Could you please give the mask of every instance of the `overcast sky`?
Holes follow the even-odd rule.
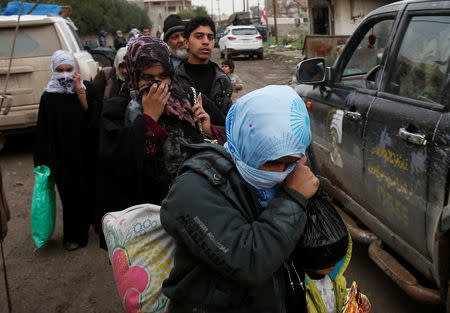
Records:
[[[208,13],[211,13],[211,3],[214,11],[213,14],[216,15],[218,14],[218,8],[220,8],[220,14],[228,14],[228,15],[233,13],[233,1],[234,3],[234,8],[235,12],[243,11],[243,2],[248,3],[250,7],[258,5],[258,0],[191,0],[192,6],[203,6],[207,8]],[[259,3],[261,10],[264,6],[264,0],[259,0]]]

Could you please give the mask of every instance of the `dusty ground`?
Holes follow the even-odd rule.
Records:
[[[61,206],[58,202],[57,222],[55,232],[47,246],[37,251],[32,240],[30,222],[30,206],[34,179],[32,159],[32,135],[8,136],[5,149],[0,152],[0,164],[12,217],[9,223],[9,232],[3,245],[5,251],[8,279],[14,313],[79,313],[83,312],[94,313],[107,313],[124,312],[117,293],[111,268],[108,263],[106,252],[98,248],[97,235],[91,229],[88,247],[72,252],[65,251],[61,246],[62,237]],[[374,303],[372,312],[395,313],[418,312],[438,312],[434,309],[412,301],[395,286],[374,264],[367,256],[367,247],[356,245],[354,249],[354,256],[349,268],[347,277],[349,281],[358,280],[362,289]],[[245,83],[243,94],[268,84],[286,84],[293,78],[296,63],[276,60],[256,60],[236,59],[236,72]],[[0,266],[0,313],[8,312],[4,285],[3,272]]]

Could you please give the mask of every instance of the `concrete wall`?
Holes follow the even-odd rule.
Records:
[[[302,31],[308,33],[309,33],[309,22],[302,22],[298,27],[295,22],[295,18],[288,18],[280,17],[282,18],[277,18],[277,25],[278,35],[281,36],[286,35],[291,32],[296,31]],[[269,16],[268,18],[269,26],[273,31],[274,25],[274,18]]]
[[[332,4],[334,7],[334,15],[335,35],[348,35],[352,34],[362,20],[368,13],[377,8],[392,2],[387,0],[332,0]],[[353,3],[353,9],[351,4],[351,3]]]
[[[180,11],[184,8],[190,10],[192,9],[191,1],[187,0],[166,0],[156,1],[160,4],[155,4],[154,1],[148,0],[144,1],[146,7],[148,10],[148,14],[150,19],[153,23],[153,27],[150,34],[155,35],[159,29],[162,34],[163,30],[163,23],[165,18],[171,14],[175,14]]]

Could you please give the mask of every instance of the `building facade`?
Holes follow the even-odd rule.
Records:
[[[142,0],[146,9],[147,7],[149,17],[153,24],[153,28],[151,31],[152,35],[154,35],[159,31],[161,34],[163,31],[163,26],[165,18],[171,14],[175,14],[180,11],[185,10],[192,10],[192,4],[190,0]]]
[[[308,9],[310,21],[310,33],[313,34],[336,35],[348,35],[352,34],[362,20],[370,11],[387,4],[395,2],[391,0],[308,0]]]

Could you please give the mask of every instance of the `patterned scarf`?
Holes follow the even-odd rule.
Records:
[[[75,94],[75,84],[73,80],[73,77],[75,73],[76,64],[75,60],[73,56],[69,51],[61,50],[56,50],[52,56],[52,63],[51,67],[52,73],[52,77],[44,91],[52,93],[56,93]],[[62,64],[66,64],[72,66],[74,70],[71,72],[63,72],[61,73],[55,72],[56,68]],[[84,84],[82,83],[83,88],[85,88]]]
[[[186,121],[195,127],[191,105],[188,94],[181,87],[178,82],[174,81],[174,69],[170,59],[170,53],[168,47],[163,41],[158,38],[149,36],[142,36],[137,39],[127,48],[127,52],[124,59],[126,65],[128,84],[130,90],[138,91],[138,96],[140,100],[143,94],[149,90],[153,82],[149,82],[139,88],[139,82],[142,71],[149,67],[149,63],[156,62],[160,63],[171,79],[171,83],[169,89],[171,95],[165,107],[164,113],[176,117],[180,120]]]

